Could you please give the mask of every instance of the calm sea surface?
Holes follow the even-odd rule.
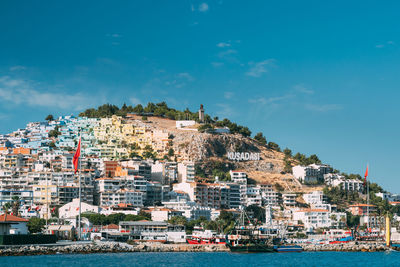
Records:
[[[400,252],[378,252],[374,253],[350,252],[306,252],[302,253],[297,253],[281,254],[277,253],[251,254],[213,253],[125,253],[113,254],[63,255],[30,256],[8,257],[0,257],[0,266],[71,266],[75,267],[80,266],[174,266],[269,266],[378,266],[400,266]]]

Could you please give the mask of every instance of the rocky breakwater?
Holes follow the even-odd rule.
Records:
[[[44,246],[36,245],[14,246],[4,247],[0,249],[0,256],[16,256],[37,255],[60,254],[79,254],[102,253],[112,253],[135,252],[219,252],[228,251],[225,245],[200,245],[178,244],[145,243],[142,243],[130,245],[125,243],[113,242],[95,242],[95,243],[60,245]]]
[[[304,250],[309,252],[316,251],[332,251],[353,252],[375,252],[388,250],[391,248],[386,247],[385,244],[381,243],[362,243],[348,242],[350,243],[332,244],[303,244],[302,246]]]

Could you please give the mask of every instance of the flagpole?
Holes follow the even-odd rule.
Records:
[[[79,205],[78,209],[79,209],[78,215],[79,231],[79,240],[81,240],[81,161],[80,152],[79,154],[79,159],[78,157],[79,167],[79,175]],[[79,130],[79,141],[78,141],[79,143],[81,139],[81,135]],[[80,146],[79,149],[80,150],[81,150]]]

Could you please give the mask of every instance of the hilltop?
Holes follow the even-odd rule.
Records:
[[[286,149],[282,152],[279,145],[266,139],[262,133],[258,133],[252,137],[248,127],[238,125],[226,118],[221,120],[217,117],[212,118],[209,114],[205,114],[203,123],[199,122],[198,112],[193,112],[188,109],[181,111],[170,108],[164,103],[149,103],[144,107],[140,104],[134,107],[123,105],[121,109],[114,105],[107,104],[94,109],[89,109],[81,113],[80,116],[99,118],[104,118],[117,115],[129,119],[125,121],[136,127],[143,127],[168,133],[170,139],[168,149],[173,151],[175,158],[179,161],[188,160],[196,163],[196,176],[212,180],[216,176],[227,180],[229,170],[241,170],[247,172],[252,183],[266,183],[275,185],[281,189],[287,191],[306,192],[318,189],[322,190],[323,186],[308,186],[300,184],[291,173],[291,166],[302,162],[309,163],[321,163],[317,156],[313,155],[308,158],[302,154],[298,153],[293,157],[290,150]],[[227,152],[250,152],[259,153],[261,159],[257,161],[234,161],[227,158]],[[183,118],[196,121],[192,126],[177,129],[176,121]],[[217,133],[213,130],[223,128],[228,130],[223,133]]]

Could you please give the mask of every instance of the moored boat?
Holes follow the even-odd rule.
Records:
[[[281,245],[279,246],[274,246],[274,251],[279,252],[302,252],[303,250],[303,248],[301,246],[297,245]]]

